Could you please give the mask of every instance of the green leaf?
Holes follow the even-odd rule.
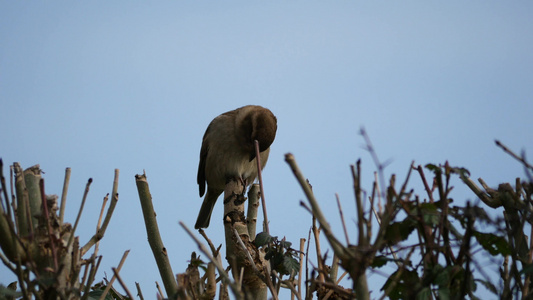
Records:
[[[95,290],[90,292],[89,291],[89,295],[88,299],[93,300],[98,300],[101,296],[103,294],[103,290]],[[104,299],[107,300],[113,300],[113,297],[112,297],[109,292],[105,297]]]
[[[533,272],[533,264],[526,264],[523,268],[523,269],[518,273],[522,275],[523,274],[528,274]]]
[[[386,265],[387,262],[392,261],[394,260],[392,259],[390,259],[385,256],[376,256],[373,260],[371,266],[371,267],[375,268],[379,268],[385,265]]]
[[[394,282],[396,279],[397,281],[392,289],[388,295],[389,299],[414,299],[415,295],[414,293],[420,286],[420,280],[416,271],[414,270],[411,271],[404,269],[400,277],[396,278],[399,271],[397,271],[390,275],[388,279],[381,289],[383,291],[387,290]]]
[[[300,266],[299,262],[295,259],[289,256],[284,256],[283,260],[282,265],[281,273],[287,275],[291,275],[292,273],[297,274],[299,271]]]
[[[434,226],[440,223],[441,219],[440,213],[435,203],[421,203],[420,207],[422,214],[423,219],[426,224],[427,225]]]
[[[424,287],[417,293],[416,298],[417,300],[421,300],[432,299],[432,296],[430,287]]]
[[[262,232],[257,234],[255,240],[254,239],[254,244],[258,247],[264,246],[265,245],[271,242],[271,241],[276,238],[269,235],[269,234],[265,232]]]
[[[406,219],[400,222],[395,222],[390,224],[387,228],[385,234],[385,239],[389,245],[395,245],[401,241],[406,240],[416,227],[414,220],[410,218],[406,218]]]
[[[496,255],[501,254],[502,256],[511,255],[511,250],[509,245],[507,241],[504,237],[489,233],[484,233],[475,231],[473,234],[476,239],[482,247],[486,250],[492,255]]]
[[[450,267],[444,268],[440,265],[436,265],[432,270],[432,274],[436,274],[435,278],[433,281],[434,284],[439,286],[440,287],[445,287],[450,285]]]
[[[450,171],[455,174],[457,174],[462,178],[466,178],[470,177],[470,173],[469,170],[463,167],[450,167]]]
[[[446,300],[450,299],[450,292],[449,288],[445,287],[442,287],[438,289],[438,294],[439,298],[437,299],[442,300]],[[429,297],[428,299],[430,299]]]
[[[433,172],[438,172],[436,171],[440,172],[441,171],[440,167],[434,164],[427,164],[426,163],[425,168]]]
[[[292,243],[288,241],[281,241],[280,244],[283,248],[288,249],[291,247]]]
[[[275,250],[269,249],[271,250],[267,250],[265,254],[265,259],[268,260],[272,259],[272,257],[278,252],[273,251]]]
[[[490,282],[478,279],[475,279],[475,281],[481,283],[486,289],[490,291],[496,295],[498,295],[498,291],[495,285]]]

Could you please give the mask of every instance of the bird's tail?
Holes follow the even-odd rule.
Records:
[[[213,191],[208,188],[206,195],[204,199],[198,215],[197,220],[195,225],[195,229],[206,228],[209,226],[211,215],[215,204],[217,199],[220,195],[222,193],[217,193]]]

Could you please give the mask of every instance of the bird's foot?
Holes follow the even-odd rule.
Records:
[[[248,180],[245,179],[241,176],[237,176],[233,177],[226,177],[226,184],[230,182],[230,181],[234,181],[242,184],[243,189],[241,194],[244,195],[246,191],[246,187],[248,186]]]
[[[243,187],[242,195],[244,195],[246,190],[246,188],[248,184],[247,180],[245,178],[244,180],[242,176],[239,176],[238,178],[241,183]]]

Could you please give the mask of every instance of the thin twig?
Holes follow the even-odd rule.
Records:
[[[85,203],[89,190],[90,186],[92,182],[92,178],[89,178],[88,182],[87,182],[86,186],[78,214],[71,234],[68,241],[67,246],[66,248],[69,249],[72,244],[75,234],[82,213]],[[84,253],[83,253],[79,256],[83,256]]]
[[[329,275],[331,280],[336,281],[337,279],[338,272],[339,266],[339,260],[338,256],[334,253],[332,262],[331,264],[330,273]]]
[[[118,197],[119,169],[115,169],[114,173],[114,177],[112,190],[111,195],[111,201],[109,206],[104,220],[102,225],[97,233],[91,237],[91,238],[81,249],[82,256],[98,241],[103,238],[108,225],[112,216],[117,203],[119,199]]]
[[[343,226],[343,230],[345,235],[346,240],[346,244],[348,245],[350,244],[349,239],[349,238],[345,222],[343,214],[343,212],[338,194],[336,193],[335,195],[339,211],[341,222]]]
[[[156,283],[156,287],[158,291],[159,295],[161,299],[164,299],[164,295],[158,282],[156,280],[155,285]]]
[[[303,238],[300,239],[300,245],[299,262],[300,270],[299,268],[298,279],[298,291],[300,295],[302,291],[301,288],[301,283],[303,268],[303,264],[302,262],[304,258],[304,253],[305,241],[307,241]]]
[[[319,234],[320,230],[316,225],[316,219],[313,214],[312,229],[313,234],[315,241],[315,249],[317,257],[318,267],[319,270],[323,270],[325,269],[323,263],[321,252],[320,241]],[[325,280],[324,275],[321,271],[318,276],[319,281],[324,282]]]
[[[396,264],[399,266],[400,262],[399,264],[398,258],[396,254],[396,251],[393,250],[392,246],[389,245],[388,247],[395,260]],[[377,212],[376,211],[374,207],[372,207],[372,210],[375,216],[379,226],[380,224],[381,226],[381,218]]]
[[[238,243],[242,249],[246,256],[253,270],[259,278],[265,282],[269,288],[274,298],[274,299],[278,299],[277,293],[271,281],[266,279],[265,277],[269,277],[262,274],[261,274],[253,260],[249,252],[237,231],[234,227],[233,229],[233,233],[236,238]],[[240,281],[242,281],[244,268],[241,268],[241,274],[239,280]],[[239,283],[240,287],[241,283]]]
[[[384,170],[385,166],[389,164],[388,160],[384,163],[381,163],[374,148],[368,135],[364,127],[361,127],[360,132],[360,133],[363,137],[365,139],[366,145],[366,150],[370,153],[375,165],[378,169],[378,173],[380,181],[380,184],[383,189],[380,193],[383,198],[387,197],[386,196],[385,190],[386,184],[385,186]]]
[[[218,249],[214,247],[214,246],[211,241],[207,236],[204,230],[200,228],[198,231],[204,238],[208,244],[208,245],[210,248],[212,253],[216,256],[218,255]]]
[[[137,291],[137,294],[141,300],[145,300],[144,299],[140,286],[141,285],[137,282],[135,282],[136,287]]]
[[[256,266],[250,254],[236,229],[234,228],[233,227],[233,231],[235,238],[236,238],[238,243],[241,247],[247,258],[251,266],[256,273],[259,274],[259,271]]]
[[[310,228],[308,235],[308,239],[305,256],[306,256],[305,265],[305,271],[306,277],[305,285],[306,299],[311,299],[308,297],[312,297],[312,295],[310,292],[310,288],[309,269],[309,251],[311,239],[312,228]]]
[[[3,174],[3,162],[1,158],[0,159],[0,176],[1,186],[4,196],[5,203],[5,207],[3,207],[3,211],[6,212],[8,218],[11,219],[11,211],[9,203],[9,199],[8,197],[6,183],[5,178]],[[1,205],[3,206],[4,204],[2,201]]]
[[[60,224],[63,224],[64,218],[64,214],[66,206],[67,196],[70,178],[71,172],[71,168],[67,167],[65,171],[65,175],[62,193],[61,199],[59,216]]]
[[[15,193],[14,184],[14,167],[12,166],[10,166],[10,184],[11,204],[11,209],[13,210],[14,214],[14,223],[16,230],[16,232],[19,232],[19,223],[17,214],[15,212],[17,208]]]
[[[114,280],[117,278],[114,274],[111,279],[107,285],[105,289],[101,295],[99,299],[99,300],[103,300],[111,288],[114,282]],[[130,250],[126,250],[124,253],[122,258],[116,270],[114,270],[115,274],[120,271],[128,255]]]
[[[358,160],[356,166],[351,165],[351,170],[353,182],[355,196],[357,212],[358,220],[357,224],[358,226],[358,247],[367,247],[365,236],[364,225],[365,225],[364,212],[362,204],[361,194],[360,179],[360,173],[361,171],[360,166],[361,162],[362,161]]]
[[[533,171],[533,166],[526,161],[524,157],[521,157],[516,154],[507,147],[500,142],[499,140],[495,140],[496,145],[503,149],[503,150],[514,158],[519,161],[527,168]]]
[[[12,272],[16,274],[16,268],[12,266],[9,260],[4,256],[2,252],[0,252],[0,258],[6,267],[12,271]]]
[[[382,199],[381,194],[380,187],[378,179],[378,175],[377,172],[374,172],[374,182],[376,186],[376,190],[379,192],[377,193],[378,199],[378,212],[381,217],[383,211],[382,204]],[[375,213],[375,210],[374,211]]]
[[[107,204],[109,194],[108,194],[104,197],[102,205],[101,210],[97,224],[96,231],[96,233],[97,235],[101,228],[102,217],[104,213],[106,204]],[[99,247],[99,240],[98,240],[95,245],[95,252],[93,253],[97,254]]]
[[[299,300],[301,300],[301,297],[296,289],[292,283],[288,280],[283,280],[278,276],[280,275],[275,274],[275,275],[279,282],[283,282],[291,291],[292,292],[291,295],[295,295]]]
[[[402,186],[399,194],[400,198],[403,196],[407,187],[408,181],[409,181],[412,169],[414,169],[414,162],[413,160],[409,169],[405,180],[403,185]]]
[[[89,272],[89,276],[85,285],[84,290],[84,294],[81,299],[83,300],[88,298],[90,294],[90,290],[96,274],[102,259],[102,256],[97,257],[92,256],[91,258],[92,260],[91,267]],[[96,263],[95,262],[95,258],[96,260],[97,258]]]
[[[269,234],[269,229],[267,213],[266,205],[265,196],[262,179],[262,174],[260,156],[259,147],[259,143],[256,139],[254,141],[256,156],[258,174],[258,178],[260,186],[261,199],[263,215],[264,218],[263,223],[263,228],[266,233]]]
[[[116,278],[130,299],[134,299],[133,295],[131,293],[122,279],[120,275],[118,270],[117,269],[113,267],[112,269],[114,273],[114,277],[116,277]]]
[[[51,247],[54,264],[54,271],[57,272],[59,267],[57,254],[55,237],[52,230],[49,218],[48,206],[48,202],[46,198],[44,184],[44,179],[41,178],[39,182],[42,201],[43,211],[45,218],[48,234],[50,245]]]
[[[372,233],[372,220],[373,214],[369,212],[369,216],[367,222],[367,244],[369,244],[371,243]],[[377,188],[377,184],[374,180],[373,184],[372,193],[370,197],[369,196],[370,208],[374,213],[375,215],[374,201],[376,193]]]
[[[423,169],[421,165],[418,165],[417,170],[419,173],[430,201],[430,203],[434,203],[434,201],[431,188],[429,186],[425,177],[425,175]]]

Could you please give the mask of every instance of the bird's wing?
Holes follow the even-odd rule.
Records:
[[[211,126],[210,124],[207,129],[205,133],[203,138],[202,143],[200,154],[200,158],[197,177],[197,182],[199,186],[199,194],[201,198],[204,195],[206,186],[205,169],[206,161],[209,148],[208,144],[206,141],[206,137],[208,133]]]
[[[229,111],[220,115],[211,121],[204,134],[200,154],[200,160],[198,169],[197,180],[199,187],[199,193],[201,198],[204,194],[206,189],[206,175],[205,173],[207,157],[209,149],[208,137],[211,132],[215,126],[212,124],[220,122],[224,119],[229,118],[234,120],[239,110],[240,109],[234,109],[236,110]]]

